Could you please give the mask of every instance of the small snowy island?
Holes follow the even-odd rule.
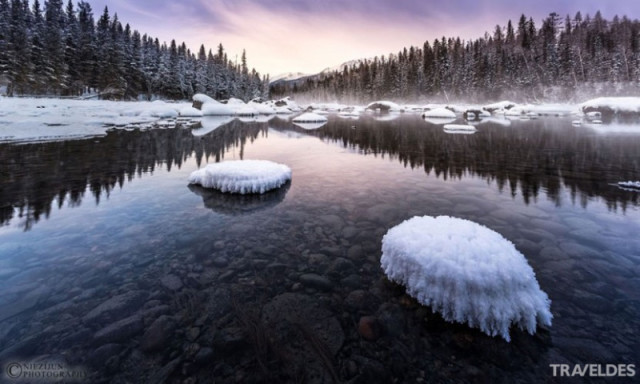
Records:
[[[264,160],[241,160],[237,161],[225,161],[220,163],[210,164],[205,167],[191,173],[189,180],[189,184],[198,184],[205,188],[211,188],[230,193],[245,194],[261,194],[280,187],[286,183],[291,179],[291,169],[286,165]]]
[[[491,336],[499,335],[510,342],[509,327],[514,324],[534,335],[538,323],[551,326],[550,298],[540,288],[533,271],[522,254],[516,250],[515,246],[498,233],[471,221],[445,216],[434,217],[424,216],[410,219],[389,230],[383,238],[382,247],[381,267],[389,279],[406,287],[408,294],[441,315],[449,322],[465,323]]]

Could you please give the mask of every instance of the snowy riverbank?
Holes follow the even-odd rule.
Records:
[[[224,104],[202,95],[195,95],[194,100],[202,105],[194,109],[195,104],[189,101],[169,102],[162,101],[146,102],[134,102],[33,98],[0,98],[0,142],[22,142],[62,140],[104,136],[109,129],[142,129],[174,127],[179,124],[187,126],[201,122],[212,116],[237,117],[246,120],[266,121],[276,115],[286,119],[293,118],[304,111],[322,115],[334,114],[355,119],[364,114],[383,115],[386,119],[401,113],[418,113],[429,119],[431,115],[447,113],[451,122],[457,120],[479,121],[483,119],[522,120],[535,119],[539,117],[571,117],[575,121],[592,123],[594,113],[598,114],[598,108],[603,109],[603,116],[612,111],[622,111],[629,115],[629,105],[640,105],[640,98],[599,98],[580,104],[519,104],[507,101],[482,105],[398,104],[387,101],[377,101],[365,106],[344,105],[335,103],[317,103],[299,106],[289,98],[273,101],[251,101],[247,103],[234,98]],[[388,111],[379,106],[393,106]]]

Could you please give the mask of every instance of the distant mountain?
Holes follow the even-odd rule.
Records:
[[[356,67],[365,60],[370,61],[374,59],[357,59],[344,62],[336,66],[328,67],[324,69],[319,73],[311,74],[299,72],[293,72],[283,73],[270,78],[270,85],[279,84],[287,84],[291,85],[295,83],[299,84],[308,79],[316,80],[320,75],[328,74],[336,71],[343,72],[345,68],[350,68],[355,65]]]
[[[367,58],[363,59],[357,59],[348,61],[341,64],[337,66],[329,67],[320,72],[320,74],[325,74],[337,71],[339,72],[343,72],[345,68],[349,69],[355,65],[357,67],[361,63],[365,61],[373,61],[373,58]]]
[[[290,72],[286,73],[283,73],[270,78],[270,84],[283,81],[290,81],[299,79],[305,77],[310,76],[310,74],[306,74],[301,72]]]

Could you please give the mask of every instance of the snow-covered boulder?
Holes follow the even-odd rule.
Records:
[[[296,117],[292,120],[294,123],[317,123],[326,122],[328,121],[327,117],[318,114],[316,113],[308,112],[300,115]]]
[[[264,160],[241,160],[239,161],[227,161],[211,164],[191,173],[189,180],[189,184],[198,184],[206,188],[213,188],[224,192],[244,194],[257,193],[264,193],[270,190],[280,187],[291,179],[291,169],[285,165]]]
[[[477,130],[474,126],[470,125],[456,124],[448,124],[444,125],[443,130],[447,133],[456,133],[471,134],[476,132]]]
[[[599,112],[604,116],[609,117],[616,114],[627,115],[640,115],[640,97],[603,97],[590,100],[580,105],[581,110],[585,113],[594,112]]]
[[[228,116],[234,114],[234,110],[228,106],[219,102],[208,96],[203,94],[195,94],[193,97],[193,108],[201,110],[203,116]]]
[[[365,110],[364,108],[356,106],[348,106],[350,107],[346,107],[342,108],[338,114],[338,116],[343,117],[359,117]]]
[[[500,113],[507,117],[518,117],[518,118],[526,115],[526,106],[516,106],[509,109],[501,110],[500,109]]]
[[[593,111],[591,112],[587,112],[585,115],[586,118],[590,120],[602,119],[602,115],[601,112],[597,111]]]
[[[621,181],[623,182],[618,182],[618,186],[623,187],[621,188],[626,188],[634,190],[640,191],[640,181]]]
[[[455,122],[458,118],[443,118],[439,117],[433,118],[427,117],[423,117],[424,121],[430,124],[436,125],[440,125],[439,126]]]
[[[289,109],[290,111],[295,112],[299,112],[303,110],[298,104],[289,97],[285,97],[285,98],[275,101],[275,106],[278,107],[285,107]]]
[[[374,111],[379,110],[382,112],[400,112],[404,110],[397,104],[393,102],[389,101],[382,100],[380,101],[376,101],[371,103],[367,105],[365,109]]]
[[[470,108],[472,109],[466,109],[463,113],[463,117],[467,120],[472,121],[479,120],[483,118],[491,117],[491,115],[488,111],[480,109],[474,108]]]
[[[513,323],[533,335],[538,323],[550,327],[552,318],[549,298],[540,288],[533,271],[522,254],[516,250],[515,246],[498,233],[472,221],[444,216],[435,217],[423,216],[410,219],[389,230],[382,239],[381,267],[389,279],[406,287],[408,293],[421,303],[431,307],[434,312],[439,312],[447,321],[465,323],[472,327],[476,327],[491,336],[499,335],[510,342],[509,328]]]
[[[486,105],[482,107],[485,110],[491,113],[498,110],[508,110],[516,106],[517,104],[513,102],[507,101],[502,101],[495,103]]]
[[[287,107],[281,106],[279,107],[274,107],[276,115],[277,114],[289,114],[293,113],[293,111]]]
[[[423,114],[422,118],[440,118],[447,119],[456,118],[456,114],[452,111],[446,108],[440,107],[439,108],[435,108],[427,111]]]
[[[196,109],[201,109],[201,108],[204,104],[211,103],[218,103],[217,101],[210,97],[204,94],[195,94],[192,98],[193,102],[192,107]]]

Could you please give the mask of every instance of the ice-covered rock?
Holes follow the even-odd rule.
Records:
[[[426,118],[433,118],[454,119],[456,118],[456,114],[452,111],[446,108],[435,108],[428,111],[424,112],[423,117]]]
[[[289,97],[285,97],[285,98],[275,101],[275,106],[278,107],[284,107],[288,108],[291,112],[298,112],[302,111],[302,108],[294,101]]]
[[[623,182],[618,182],[619,187],[628,188],[640,191],[640,181],[621,181]]]
[[[374,111],[379,110],[383,112],[399,112],[404,110],[397,104],[393,102],[389,101],[381,100],[383,101],[379,101],[373,102],[367,105],[365,109]]]
[[[474,133],[478,130],[473,126],[471,125],[455,124],[446,124],[443,128],[445,132],[450,133],[464,133],[469,134]]]
[[[211,103],[218,103],[214,99],[204,94],[195,94],[192,98],[193,101],[192,106],[194,108],[200,110],[204,104]]]
[[[217,101],[210,97],[204,94],[195,94],[192,98],[192,100],[198,102],[202,104],[213,103],[218,103]]]
[[[195,94],[193,97],[193,103],[192,107],[201,111],[203,116],[227,116],[234,115],[234,110],[227,105],[221,103],[206,95],[202,94]]]
[[[475,120],[479,120],[483,118],[487,118],[492,116],[491,115],[488,111],[476,108],[472,108],[470,109],[466,109],[463,113],[463,117],[467,120],[473,121]]]
[[[315,123],[326,122],[328,121],[327,117],[318,114],[316,113],[308,112],[296,117],[292,120],[295,123]]]
[[[516,106],[517,104],[513,102],[507,101],[501,101],[499,102],[490,104],[483,106],[483,109],[491,113],[498,110],[508,110]]]
[[[281,106],[280,107],[276,106],[277,107],[274,107],[276,115],[277,114],[289,114],[293,113],[293,111],[287,107]]]
[[[441,117],[436,118],[424,117],[424,121],[434,125],[443,125],[455,122],[458,118],[439,118]]]
[[[338,114],[338,116],[343,117],[359,117],[365,110],[364,108],[356,106],[348,106],[350,107],[346,107],[342,108]]]
[[[264,160],[240,160],[238,161],[227,161],[211,164],[191,173],[189,180],[189,184],[198,184],[206,188],[213,188],[224,192],[244,194],[257,193],[264,193],[270,190],[280,187],[291,179],[291,169],[285,165]]]
[[[585,114],[586,118],[591,120],[600,119],[602,118],[602,116],[601,112],[595,111],[591,111],[593,112],[588,112]]]
[[[522,254],[516,250],[515,246],[498,233],[472,221],[444,216],[435,217],[423,216],[410,219],[389,230],[383,238],[381,264],[383,270],[390,280],[404,285],[408,293],[421,303],[431,307],[434,312],[440,312],[446,321],[463,323],[476,327],[491,336],[499,335],[510,342],[509,328],[513,324],[533,334],[538,323],[551,326],[550,299],[540,288],[533,271]]]

